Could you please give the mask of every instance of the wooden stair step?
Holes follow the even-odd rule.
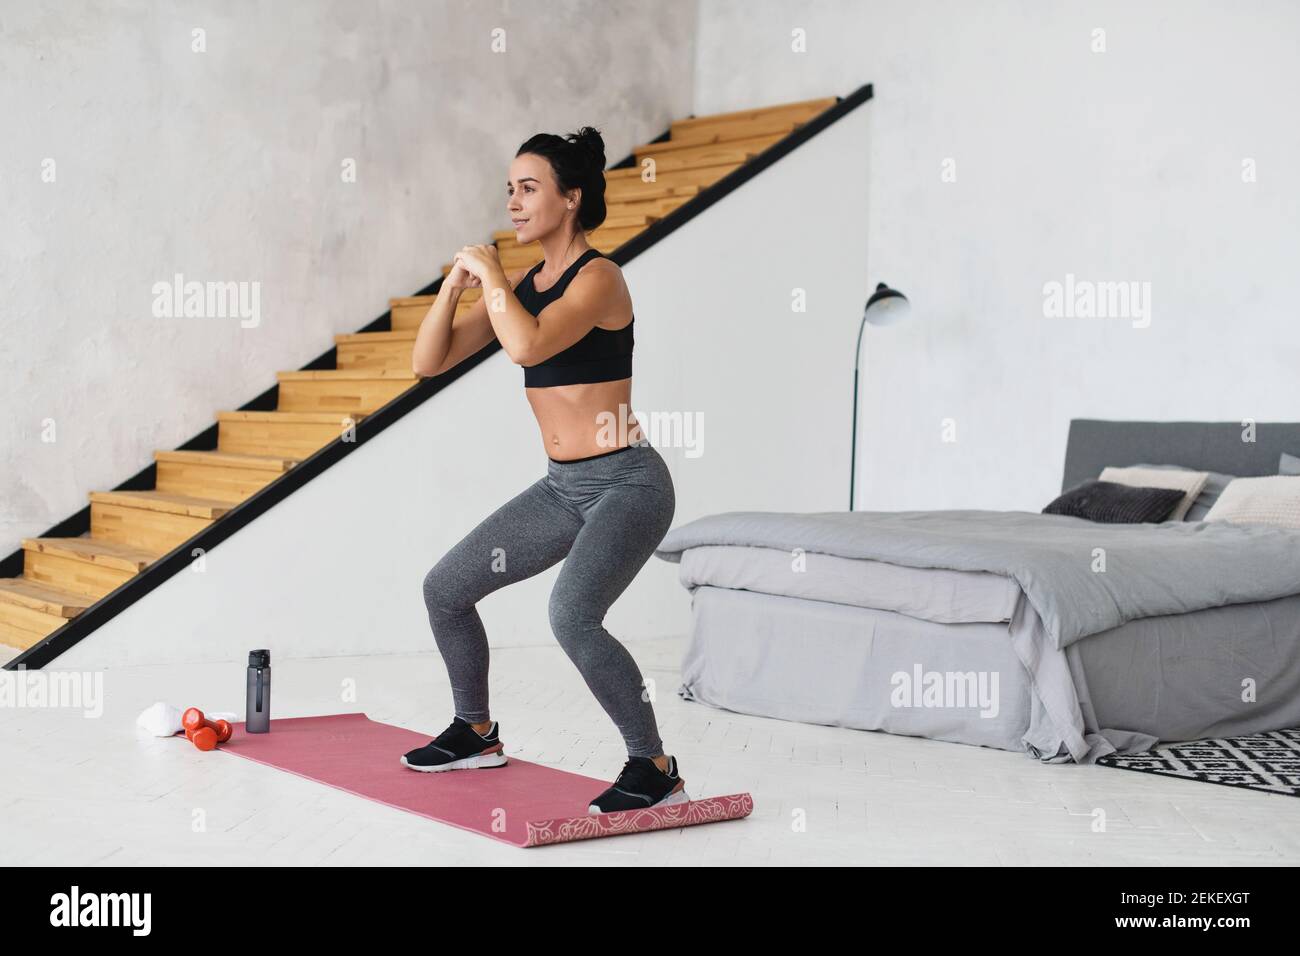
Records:
[[[92,503],[101,503],[165,514],[216,520],[235,506],[225,500],[196,497],[152,490],[133,491],[91,491],[90,496]]]
[[[78,537],[46,537],[21,539],[24,551],[54,555],[135,574],[160,557],[161,553],[85,535]]]
[[[13,604],[43,613],[67,619],[75,616],[95,602],[95,598],[21,577],[15,578],[0,578],[0,603]]]
[[[388,332],[336,335],[336,363],[340,369],[411,369],[414,343],[419,329],[414,327],[397,329]]]
[[[169,552],[201,532],[239,504],[226,499],[203,497],[156,490],[91,492],[91,531],[93,536],[147,549]]]
[[[367,416],[361,414],[344,415],[331,411],[316,412],[302,411],[293,412],[281,411],[220,411],[217,416],[219,421],[268,423],[275,424],[336,425],[346,417],[357,422]]]
[[[214,499],[235,503],[242,502],[292,469],[302,459],[283,455],[262,455],[205,450],[155,451],[156,469],[155,489],[160,492]]]
[[[349,333],[335,334],[335,344],[340,345],[397,342],[413,342],[418,334],[416,329],[381,332]]]
[[[278,407],[285,411],[323,411],[373,413],[419,382],[408,361],[397,367],[370,367],[304,371],[288,371],[276,373],[279,384]]]
[[[634,211],[662,218],[670,214],[678,208],[688,202],[699,192],[698,187],[684,195],[669,195],[655,198],[631,197],[621,200],[611,200],[608,208],[612,210],[625,211],[629,212]],[[683,192],[679,188],[676,192]]]
[[[655,158],[656,178],[661,178],[671,172],[689,172],[693,170],[723,165],[737,166],[746,163],[764,150],[768,146],[734,146],[728,142],[700,147],[695,147]],[[621,169],[616,172],[625,173],[612,182],[625,183],[630,180],[640,181],[641,167],[631,167],[629,171]]]
[[[97,597],[22,577],[14,578],[0,578],[0,643],[19,650],[26,650],[80,614],[88,607],[97,601]]]
[[[643,204],[651,200],[689,199],[700,192],[709,183],[691,182],[675,182],[674,179],[684,179],[684,173],[670,171],[651,181],[641,181],[639,170],[636,175],[623,177],[609,182],[606,195],[607,209],[617,212],[619,216],[640,211],[631,204]],[[724,175],[735,166],[728,165],[709,182]],[[704,174],[697,170],[690,173],[697,178]],[[666,180],[661,177],[672,177]]]
[[[683,170],[657,169],[655,181],[643,181],[639,176],[627,177],[609,182],[606,194],[607,203],[620,205],[653,200],[669,201],[684,195],[691,196],[729,174],[742,163],[728,162],[713,166],[705,166]]]
[[[760,136],[690,145],[680,145],[673,149],[663,149],[636,153],[637,169],[646,158],[653,159],[658,169],[682,168],[693,165],[707,165],[717,161],[709,159],[721,153],[726,154],[741,150],[747,155],[754,156],[784,138],[787,134],[783,132]]]
[[[16,605],[0,603],[0,644],[21,651],[26,650],[34,646],[51,633],[68,624],[68,619],[35,611]]]
[[[670,124],[670,137],[678,135],[679,131],[694,129],[701,127],[732,122],[755,120],[788,114],[805,118],[817,115],[838,102],[838,97],[824,97],[753,109],[690,117],[675,121]]]
[[[602,228],[615,228],[638,227],[645,229],[663,217],[656,215],[650,215],[643,213],[636,214],[625,214],[615,215],[610,213],[602,224]]]
[[[367,416],[364,412],[354,411],[223,411],[218,413],[218,450],[231,453],[269,456],[280,455],[301,460],[309,457],[344,434]]]
[[[154,453],[155,461],[164,462],[189,463],[217,467],[254,469],[278,473],[286,472],[302,459],[280,456],[264,456],[205,450],[159,450]]]
[[[618,204],[620,209],[634,209],[653,214],[660,218],[668,215],[689,201],[691,197],[669,197],[644,201],[631,201]]]
[[[23,579],[40,586],[87,596],[93,601],[116,589],[166,553],[89,535],[78,537],[57,538],[53,537],[23,539]]]
[[[682,147],[775,134],[788,135],[804,123],[806,119],[790,114],[778,115],[755,119],[731,121],[684,128],[667,140],[646,144],[634,150],[638,157],[662,150],[669,151]]]
[[[413,380],[417,377],[410,370],[352,369],[332,369],[330,370],[282,371],[277,373],[277,379],[281,382],[312,381],[353,381],[379,379],[386,380]]]

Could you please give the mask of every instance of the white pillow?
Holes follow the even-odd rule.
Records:
[[[1300,530],[1300,476],[1265,476],[1237,478],[1230,482],[1225,490],[1206,516],[1205,521],[1222,521],[1245,524],[1258,524]]]
[[[1184,517],[1209,479],[1209,471],[1178,471],[1149,468],[1108,466],[1101,473],[1098,480],[1113,482],[1130,486],[1182,490],[1184,495],[1166,521],[1182,521]]]

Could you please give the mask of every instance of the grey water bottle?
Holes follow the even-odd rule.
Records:
[[[250,651],[247,672],[247,694],[245,732],[250,733],[269,733],[271,676],[270,656],[268,648]]]

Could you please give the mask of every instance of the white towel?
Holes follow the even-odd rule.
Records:
[[[183,711],[163,701],[158,701],[143,711],[137,718],[137,725],[154,736],[172,736],[183,731],[182,719]],[[238,715],[232,712],[210,712],[204,711],[205,718],[212,721],[223,719],[233,722],[237,719]]]

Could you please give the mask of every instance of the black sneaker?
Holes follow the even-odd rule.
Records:
[[[684,803],[690,800],[684,788],[684,779],[680,778],[675,758],[668,757],[669,768],[665,774],[650,757],[630,757],[619,776],[612,786],[595,798],[589,806],[589,814],[596,814]]]
[[[425,746],[409,751],[400,758],[401,764],[413,770],[425,772],[438,772],[459,769],[498,767],[508,763],[499,736],[499,724],[494,721],[485,736],[475,731],[470,723],[457,715],[450,726]]]

